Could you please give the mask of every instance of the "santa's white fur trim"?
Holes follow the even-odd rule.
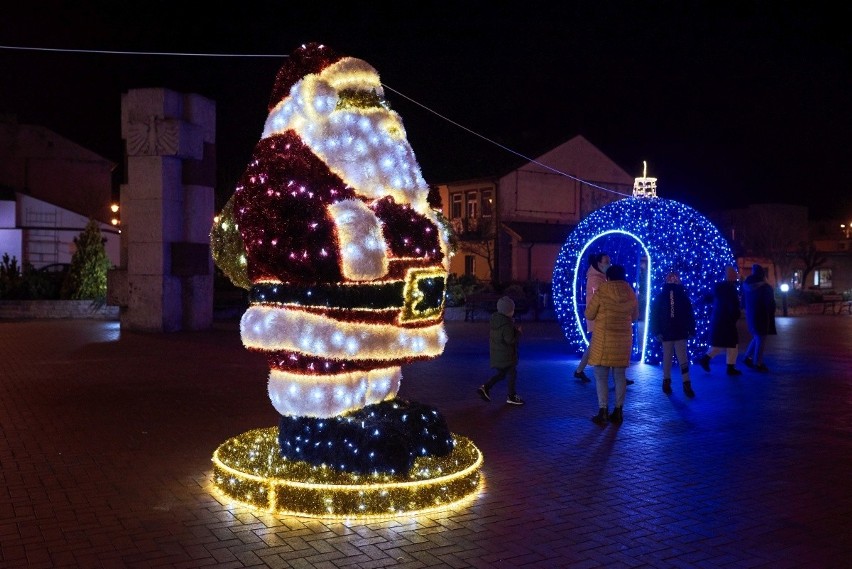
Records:
[[[341,258],[341,267],[344,278],[355,281],[375,280],[388,274],[388,257],[386,243],[383,236],[380,222],[373,211],[369,209],[365,203],[356,199],[346,199],[331,205],[327,208],[336,226]]]
[[[318,75],[338,91],[345,90],[365,91],[374,90],[379,97],[383,97],[384,93],[377,70],[364,60],[351,57],[345,57],[323,69]]]
[[[385,323],[374,324],[341,320],[285,306],[270,306],[256,305],[248,308],[242,317],[240,325],[242,341],[247,348],[269,351],[291,351],[333,359],[364,360],[394,360],[411,357],[435,357],[442,353],[447,337],[442,323],[420,328],[402,328]]]
[[[274,408],[282,415],[321,417],[333,417],[352,411],[395,397],[399,389],[401,378],[401,371],[398,366],[380,369],[331,375],[302,375],[280,370],[271,370],[268,383],[268,393]]]
[[[427,201],[429,188],[423,177],[399,115],[383,106],[336,108],[340,90],[375,91],[382,96],[381,84],[375,70],[363,61],[349,57],[330,66],[318,74],[307,75],[292,86],[289,95],[277,104],[268,115],[263,133],[264,138],[291,130],[296,132],[309,147],[331,170],[360,195],[375,199],[392,196],[397,203],[411,205],[418,213],[425,214],[429,208]]]

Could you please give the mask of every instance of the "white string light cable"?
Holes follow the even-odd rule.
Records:
[[[502,149],[559,175],[564,176],[594,188],[624,196],[630,196],[609,188],[603,187],[559,170],[522,154],[484,136],[446,117],[426,106],[383,83],[383,87],[391,91],[439,117],[453,125],[466,131]]]
[[[257,58],[287,58],[289,55],[271,54],[232,54],[224,53],[214,54],[171,52],[150,52],[107,50],[96,50],[15,46],[0,45],[0,50],[36,51],[43,52],[76,53],[117,55],[179,56],[192,57],[234,57]],[[592,183],[552,167],[529,157],[476,132],[441,114],[382,82],[384,88],[402,97],[445,121],[506,151],[552,172],[600,190],[624,196],[630,195]]]

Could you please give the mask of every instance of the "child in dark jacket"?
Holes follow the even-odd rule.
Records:
[[[671,395],[671,372],[674,354],[676,354],[680,367],[683,384],[683,390],[686,396],[695,397],[689,374],[689,362],[687,352],[687,339],[695,334],[695,320],[692,304],[682,285],[678,273],[668,273],[662,291],[654,298],[651,309],[650,333],[663,344],[663,392]]]
[[[504,296],[497,301],[497,311],[491,316],[489,337],[490,366],[498,371],[486,384],[479,387],[477,391],[483,400],[490,401],[489,391],[499,381],[508,378],[508,393],[506,403],[514,405],[524,405],[523,401],[517,394],[515,390],[518,358],[518,341],[521,331],[514,323],[513,318],[515,305],[511,298]]]

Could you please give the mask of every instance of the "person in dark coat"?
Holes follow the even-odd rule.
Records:
[[[497,301],[497,311],[491,316],[489,338],[490,367],[497,369],[497,373],[485,384],[479,387],[477,391],[483,400],[490,401],[489,391],[498,382],[506,378],[508,382],[508,390],[506,403],[514,405],[523,405],[524,401],[516,394],[516,381],[518,357],[518,340],[522,330],[515,324],[513,318],[515,306],[511,298],[504,296]]]
[[[695,335],[696,328],[693,307],[677,273],[668,273],[662,289],[652,302],[650,320],[650,333],[662,343],[663,351],[663,392],[671,395],[671,372],[674,354],[676,354],[682,378],[684,394],[688,397],[695,397],[690,380],[687,350],[687,339]]]
[[[724,350],[726,353],[727,374],[734,376],[741,375],[741,371],[735,367],[738,354],[738,338],[737,323],[741,314],[740,302],[737,287],[738,274],[734,266],[726,266],[726,280],[715,284],[713,291],[713,305],[710,322],[710,350],[699,359],[699,363],[706,372],[710,372],[710,360]]]
[[[776,307],[773,287],[766,281],[764,269],[756,263],[752,268],[752,274],[744,281],[744,301],[747,325],[752,338],[745,352],[744,364],[761,372],[769,372],[768,368],[764,362],[764,353],[766,342],[766,335],[776,335],[775,317]]]

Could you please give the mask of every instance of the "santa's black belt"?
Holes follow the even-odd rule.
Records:
[[[351,284],[327,283],[307,285],[294,283],[263,283],[254,285],[250,291],[249,298],[250,303],[267,304],[296,304],[304,306],[351,309],[401,309],[407,306],[417,312],[429,311],[439,309],[443,304],[445,280],[443,276],[423,276],[416,277],[416,290],[420,293],[405,298],[405,281]]]

